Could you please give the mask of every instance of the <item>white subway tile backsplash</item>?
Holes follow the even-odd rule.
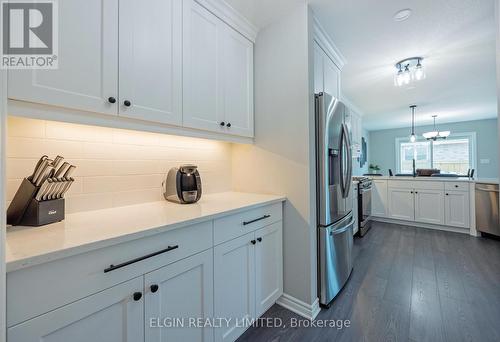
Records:
[[[8,135],[14,137],[22,137],[41,138],[45,138],[45,122],[40,120],[28,119],[24,118],[12,117],[8,117]]]
[[[68,213],[100,209],[163,200],[162,191],[162,182],[170,168],[183,164],[190,163],[198,165],[202,177],[204,193],[231,191],[231,143],[201,139],[89,126],[14,117],[9,117],[8,122],[7,155],[7,201],[11,200],[23,178],[30,175],[39,157],[45,154],[52,158],[59,154],[78,167],[74,174],[75,182],[66,195],[66,209]]]

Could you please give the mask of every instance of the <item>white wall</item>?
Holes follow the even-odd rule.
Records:
[[[312,140],[314,136],[313,99],[312,60],[312,33],[310,15],[307,5],[302,4],[259,32],[255,47],[255,145],[234,145],[233,150],[233,189],[241,191],[251,191],[286,195],[287,199],[284,209],[284,293],[311,305],[317,297],[316,260],[315,199],[314,190],[315,186],[314,169],[311,165],[314,161],[314,148]]]

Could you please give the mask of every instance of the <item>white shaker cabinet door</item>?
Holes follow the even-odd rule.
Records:
[[[282,221],[280,221],[255,231],[256,247],[255,257],[256,263],[256,317],[260,317],[266,310],[270,308],[283,293],[283,265],[282,242]]]
[[[409,189],[400,188],[388,188],[388,214],[390,218],[410,221],[414,221],[415,217],[414,204],[414,191]]]
[[[341,71],[329,57],[324,53],[324,92],[327,93],[336,98],[339,99],[340,95],[340,75]]]
[[[253,43],[237,32],[229,26],[225,26],[223,33],[223,69],[221,70],[223,83],[223,107],[225,126],[225,133],[242,136],[253,137],[254,127],[254,106],[253,83]]]
[[[219,19],[193,0],[183,0],[183,19],[183,126],[217,132],[224,132],[225,127],[220,125],[223,120],[223,85],[220,71],[223,66],[223,57],[221,47],[223,43],[224,23]]]
[[[192,342],[208,342],[213,341],[213,330],[209,327],[198,327],[188,319],[208,319],[213,317],[213,250],[211,249],[154,271],[145,275],[145,342],[175,342],[179,341]],[[161,324],[167,319],[179,325],[174,327],[158,327],[158,319]]]
[[[464,228],[470,228],[470,199],[469,192],[465,191],[447,191],[445,194],[445,221],[446,225]]]
[[[314,43],[314,91],[316,94],[324,92],[324,65],[323,67],[324,52],[315,40]]]
[[[19,100],[106,114],[117,115],[118,97],[118,0],[65,0],[58,2],[59,49],[58,60],[58,69],[52,70],[9,70],[8,79],[9,84],[8,91],[9,98]]]
[[[130,341],[139,342],[144,340],[144,301],[142,293],[143,289],[143,277],[141,276],[75,302],[12,327],[8,329],[8,342],[90,342],[119,342]]]
[[[255,254],[256,242],[254,238],[254,233],[250,233],[217,246],[214,249],[214,293],[215,317],[231,319],[228,325],[224,324],[219,328],[215,328],[215,341],[222,342],[234,341],[246,330],[245,321],[249,321],[255,317]]]
[[[161,123],[178,125],[182,124],[182,0],[152,0],[145,2],[134,0],[120,0],[119,17],[120,15],[119,62],[119,116]]]
[[[444,192],[441,190],[419,190],[415,190],[415,221],[420,222],[426,223],[443,225],[445,223],[444,200]]]
[[[387,203],[388,199],[388,185],[386,180],[379,180],[373,179],[372,198],[372,213],[371,211],[372,216],[382,217],[386,217],[388,214],[388,207]]]

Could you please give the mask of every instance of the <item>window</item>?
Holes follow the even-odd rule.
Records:
[[[460,134],[452,134],[446,140],[429,141],[422,139],[414,143],[409,142],[408,138],[396,138],[397,159],[398,173],[412,173],[413,158],[416,163],[416,168],[435,168],[441,170],[441,173],[451,173],[463,175],[467,174],[468,169],[475,168],[475,133],[464,133]]]

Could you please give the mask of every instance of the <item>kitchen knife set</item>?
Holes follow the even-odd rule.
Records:
[[[23,180],[10,205],[7,212],[7,223],[11,225],[18,225],[39,226],[60,221],[64,219],[64,196],[74,182],[72,175],[76,167],[65,161],[63,157],[58,156],[53,160],[44,155],[38,161],[31,175]]]
[[[27,178],[31,183],[39,188],[35,197],[37,201],[42,201],[56,199],[64,197],[64,195],[69,189],[74,181],[74,180],[71,176],[77,166],[72,165],[67,162],[63,162],[63,157],[57,156],[53,161],[44,155],[40,159],[35,167],[32,175]]]

